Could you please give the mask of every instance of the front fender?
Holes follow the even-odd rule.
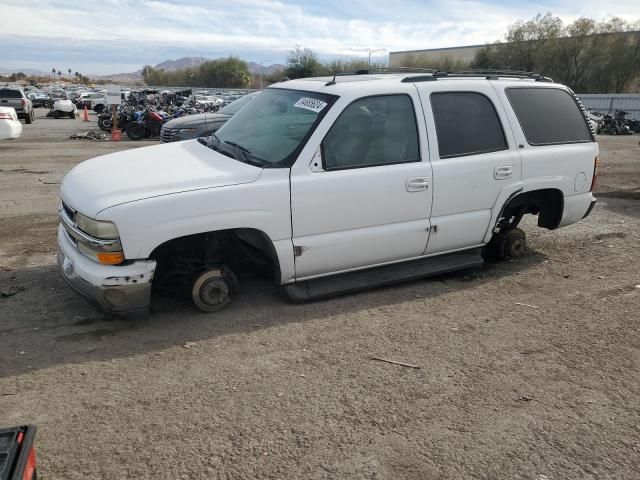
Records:
[[[272,241],[280,262],[282,283],[286,283],[294,275],[289,196],[289,169],[265,169],[257,182],[164,195],[127,203],[108,208],[100,212],[98,219],[116,222],[126,259],[144,259],[149,257],[155,248],[168,241],[185,236],[209,232],[242,228],[260,230]]]

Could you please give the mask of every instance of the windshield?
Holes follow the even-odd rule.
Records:
[[[233,115],[238,112],[241,108],[247,104],[261,92],[254,92],[244,96],[239,99],[232,102],[228,105],[220,109],[218,113],[226,114],[229,115]]]
[[[289,167],[321,119],[331,107],[337,97],[313,92],[278,89],[269,89],[262,92],[221,127],[211,138],[208,146],[228,154],[241,161],[261,166]]]

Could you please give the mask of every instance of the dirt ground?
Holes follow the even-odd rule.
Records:
[[[62,175],[79,161],[108,152],[145,145],[137,142],[97,143],[68,140],[68,135],[89,125],[80,121],[38,119],[18,141],[0,143],[0,292],[13,295],[0,299],[0,425],[37,424],[39,479],[179,478],[268,479],[640,479],[640,136],[599,138],[603,163],[599,201],[589,219],[554,232],[538,230],[531,218],[524,222],[531,252],[519,261],[486,264],[484,268],[299,306],[285,303],[274,288],[256,280],[245,286],[237,304],[218,314],[201,314],[186,303],[155,297],[155,314],[123,320],[100,314],[65,286],[54,266],[57,193]],[[375,356],[421,366],[417,370],[374,360]]]

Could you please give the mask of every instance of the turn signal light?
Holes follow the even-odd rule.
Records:
[[[100,263],[108,265],[116,265],[121,263],[125,260],[123,252],[97,252],[96,255],[97,258]]]
[[[594,167],[592,181],[590,189],[590,191],[593,191],[596,185],[596,182],[599,174],[600,164],[600,160],[598,156],[596,156],[594,162]]]

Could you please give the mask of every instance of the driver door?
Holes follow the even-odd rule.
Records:
[[[431,201],[431,166],[428,160],[427,140],[420,132],[425,132],[424,117],[415,114],[421,110],[416,90],[407,85],[406,93],[370,96],[356,100],[345,106],[337,119],[324,119],[332,124],[313,158],[306,161],[300,157],[292,169],[291,180],[292,225],[295,260],[296,280],[315,277],[419,257],[424,253],[429,236]],[[342,105],[340,101],[335,104],[336,110]]]

